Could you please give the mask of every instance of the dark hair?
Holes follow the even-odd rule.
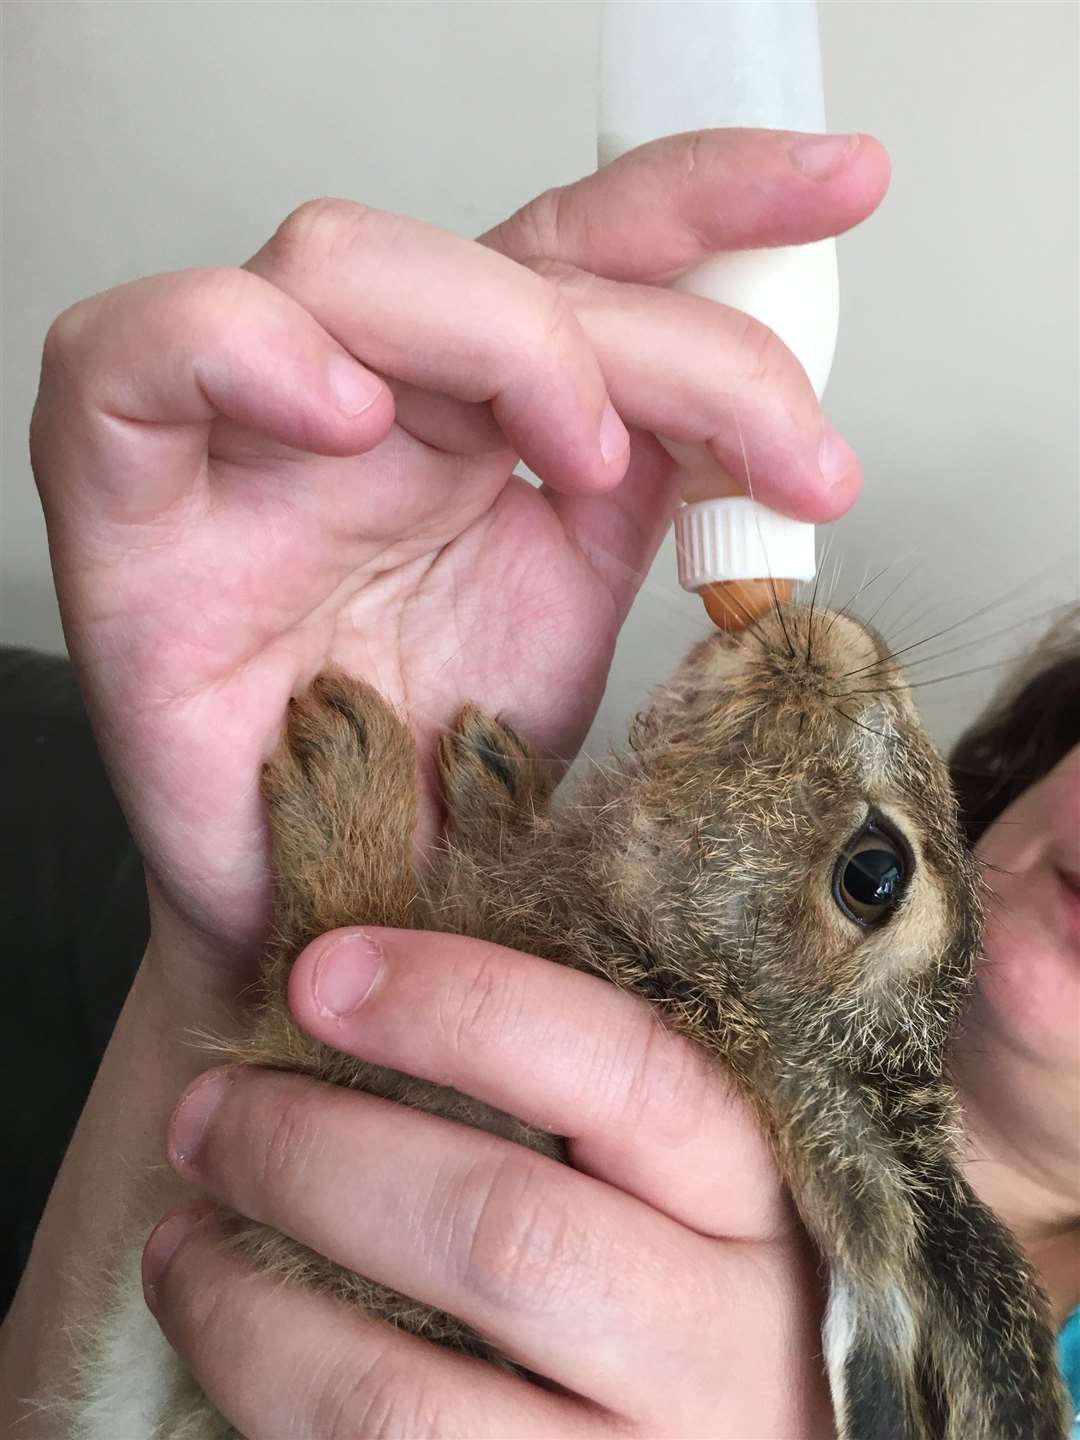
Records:
[[[1047,775],[1080,740],[1080,605],[1058,622],[1032,654],[1007,681],[986,710],[957,741],[948,760],[960,808],[961,821],[969,844],[974,845],[986,830],[1024,791]]]

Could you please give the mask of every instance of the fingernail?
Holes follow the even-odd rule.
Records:
[[[160,1221],[151,1234],[144,1248],[141,1270],[143,1289],[147,1304],[153,1309],[157,1299],[157,1287],[169,1263],[182,1241],[215,1207],[212,1202],[200,1200],[168,1215]]]
[[[819,449],[819,464],[823,478],[830,487],[838,485],[849,476],[858,463],[855,453],[838,432],[827,422]]]
[[[383,950],[368,936],[358,930],[332,943],[317,961],[312,984],[315,1002],[320,1012],[329,1018],[342,1019],[353,1015],[369,996],[382,969],[384,961]]]
[[[602,415],[599,435],[601,456],[605,464],[610,464],[625,454],[629,447],[629,435],[623,423],[611,403],[607,402]]]
[[[846,163],[858,145],[860,137],[856,134],[841,135],[813,135],[803,136],[792,142],[789,153],[796,168],[809,177],[816,179],[828,178]]]
[[[218,1069],[210,1072],[195,1082],[182,1098],[171,1119],[168,1136],[168,1152],[175,1167],[188,1171],[194,1168],[207,1130],[231,1082],[231,1072],[227,1069]]]
[[[344,415],[351,417],[357,416],[373,405],[378,398],[383,388],[382,382],[375,376],[366,371],[356,362],[344,356],[336,355],[329,360],[329,381],[339,408]]]

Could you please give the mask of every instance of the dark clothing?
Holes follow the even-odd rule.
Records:
[[[71,665],[60,658],[0,646],[0,795],[3,861],[0,871],[0,919],[6,944],[4,1004],[11,1028],[3,1050],[8,1102],[0,1111],[0,1315],[8,1309],[44,1205],[147,941],[148,917],[142,866],[100,760]]]

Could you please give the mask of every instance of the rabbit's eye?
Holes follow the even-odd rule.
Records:
[[[834,872],[833,892],[836,902],[849,918],[864,926],[877,925],[886,920],[900,900],[913,867],[910,852],[878,819],[870,819],[844,848]]]

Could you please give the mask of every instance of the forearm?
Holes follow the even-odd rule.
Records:
[[[124,1244],[130,1244],[181,1194],[182,1185],[164,1162],[164,1134],[167,1117],[186,1083],[209,1064],[207,1054],[192,1038],[192,1031],[228,1031],[232,1015],[226,999],[197,988],[193,979],[182,987],[149,951],[136,977],[50,1197],[24,1276],[0,1335],[0,1433],[20,1421],[19,1437],[55,1437],[55,1417],[36,1412],[43,1398],[65,1399],[70,1389],[79,1328],[102,1307],[105,1278]]]

